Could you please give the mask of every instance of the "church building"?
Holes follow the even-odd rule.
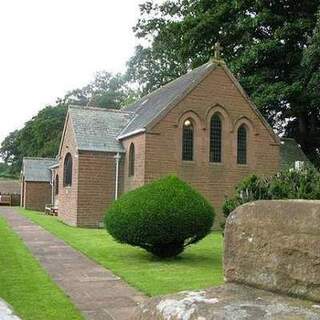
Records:
[[[174,174],[191,185],[210,201],[219,214],[224,198],[233,194],[235,186],[246,176],[253,173],[268,176],[278,171],[281,163],[280,154],[281,141],[251,101],[223,61],[212,59],[207,63],[193,70],[144,97],[132,105],[119,110],[72,106],[68,110],[56,165],[50,169],[53,179],[53,195],[58,205],[58,217],[70,225],[92,227],[101,226],[106,210],[110,204],[122,194],[166,175]],[[218,221],[222,216],[221,212],[217,217]]]

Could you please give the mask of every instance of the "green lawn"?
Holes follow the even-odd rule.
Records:
[[[152,296],[180,291],[190,289],[198,289],[221,284],[223,282],[222,261],[222,238],[221,233],[213,233],[197,244],[187,248],[183,254],[172,260],[162,261],[152,256],[148,253],[141,249],[117,243],[109,236],[105,230],[77,228],[68,226],[53,217],[42,215],[42,214],[21,209],[21,213],[65,241],[73,247],[82,252],[105,267],[110,269],[116,274],[133,286],[137,288],[146,294]]]
[[[3,218],[0,217],[0,297],[5,300],[14,307],[16,313],[24,320],[79,320],[83,318],[63,292],[54,283],[33,257],[29,251],[18,237],[9,227]]]

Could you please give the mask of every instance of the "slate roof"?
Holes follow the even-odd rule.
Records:
[[[123,138],[148,130],[152,125],[163,116],[194,88],[209,74],[217,67],[217,63],[222,66],[242,92],[243,96],[245,93],[225,65],[211,59],[209,62],[191,71],[147,95],[135,103],[120,110],[116,110],[90,107],[72,106],[69,109],[68,116],[70,117],[75,136],[76,144],[78,150],[89,151],[114,152],[125,152],[121,142]],[[266,127],[274,137],[275,141],[279,142],[278,138],[260,114],[245,95],[253,109],[264,123]]]
[[[169,105],[173,104],[192,89],[207,75],[216,67],[216,64],[209,62],[197,68],[196,68],[177,79],[154,91],[144,97],[135,103],[125,108],[124,111],[134,112],[135,115],[128,125],[122,130],[119,136],[120,139],[133,133],[143,131],[146,127],[149,124],[166,110]]]
[[[22,175],[23,174],[25,181],[34,182],[50,182],[51,180],[51,170],[48,168],[57,163],[57,160],[53,158],[33,158],[27,157],[23,159]]]
[[[117,137],[120,132],[128,123],[132,117],[132,112],[105,109],[88,107],[72,106],[69,109],[69,114],[72,124],[75,136],[76,143],[78,150],[89,151],[116,152],[124,152],[123,146],[117,139]]]
[[[20,194],[20,184],[18,180],[0,180],[0,193],[3,194]]]
[[[302,150],[300,146],[295,140],[296,139],[288,138],[281,138],[280,151],[280,165],[282,169],[293,168],[295,165],[295,161],[302,161],[309,165],[312,165],[308,158],[307,157]]]

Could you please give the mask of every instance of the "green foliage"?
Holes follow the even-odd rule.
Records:
[[[47,272],[42,268],[37,260],[32,255],[30,251],[24,244],[19,236],[12,230],[0,215],[0,233],[1,237],[0,246],[0,297],[6,300],[20,317],[25,320],[83,320],[83,317],[66,295],[49,276]]]
[[[10,165],[10,174],[17,175],[21,168],[23,156],[53,157],[56,156],[62,133],[64,121],[67,109],[66,105],[59,105],[54,107],[50,106],[43,108],[38,114],[25,124],[25,125],[21,130],[17,130],[9,134],[1,144],[0,153],[1,156],[7,165]]]
[[[6,163],[0,162],[0,180],[1,178],[8,179],[17,179],[19,176],[11,173],[11,167]]]
[[[319,200],[320,198],[320,173],[312,167],[308,167],[298,170],[286,169],[269,178],[259,177],[255,175],[248,176],[242,181],[239,184],[236,188],[236,195],[232,198],[226,199],[223,205],[223,212],[226,218],[237,206],[251,201],[260,200],[300,199]]]
[[[159,4],[155,2],[147,1],[141,6],[141,16],[134,30],[137,37],[143,40],[144,46],[138,46],[135,54],[128,63],[128,74],[131,79],[139,83],[146,93],[176,78],[190,69],[207,62],[213,54],[213,45],[219,40],[223,47],[223,58],[237,76],[243,86],[272,126],[288,136],[295,138],[309,158],[316,164],[319,159],[320,140],[319,135],[320,128],[319,73],[319,56],[320,48],[319,41],[320,17],[317,21],[318,0],[302,1],[282,1],[274,0],[270,1],[180,0],[170,0]]]
[[[104,108],[118,108],[132,102],[139,94],[128,87],[125,76],[119,74],[113,75],[107,72],[99,72],[93,81],[86,86],[82,88],[71,91],[62,99],[58,99],[57,105],[53,106],[48,106],[43,109],[34,117],[30,121],[26,122],[24,127],[9,134],[1,144],[0,155],[9,169],[8,173],[15,176],[19,174],[21,167],[23,157],[29,156],[30,157],[36,156],[43,157],[55,157],[58,151],[68,105],[72,104],[87,105]]]
[[[110,270],[132,286],[149,296],[156,296],[188,290],[196,290],[223,284],[223,269],[222,265],[223,247],[222,237],[220,232],[211,232],[206,238],[194,245],[188,247],[178,259],[160,259],[139,248],[130,246],[125,246],[115,241],[105,230],[99,229],[74,228],[63,223],[56,217],[49,216],[30,211],[23,209],[19,209],[22,214],[67,243],[71,246],[102,266]]]
[[[127,193],[122,196],[119,200],[115,201],[105,216],[105,223],[107,231],[119,242],[141,247],[159,257],[170,257],[175,256],[183,251],[186,246],[197,242],[203,238],[210,232],[214,219],[214,211],[210,204],[197,192],[184,182],[173,176],[168,176]]]
[[[225,200],[222,207],[223,215],[224,213],[225,218],[227,218],[231,212],[235,210],[241,203],[241,198],[235,197],[234,198],[228,199],[229,198],[225,199]]]
[[[109,108],[118,109],[134,101],[138,97],[138,93],[129,87],[126,76],[119,74],[114,75],[106,71],[96,72],[95,79],[85,86],[81,88],[70,91],[65,97],[63,101],[64,103],[71,104],[104,108]]]

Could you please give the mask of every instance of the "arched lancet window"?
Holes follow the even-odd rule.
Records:
[[[64,164],[64,176],[63,183],[64,181],[64,186],[71,186],[72,184],[72,157],[70,153],[67,153],[65,157]]]
[[[191,119],[186,119],[183,124],[182,141],[182,160],[187,161],[191,161],[193,160],[194,146],[194,128],[193,123]]]
[[[212,116],[210,124],[210,162],[221,162],[222,136],[222,124],[219,115],[216,114]]]
[[[59,193],[59,175],[57,174],[55,178],[55,194],[58,195]]]
[[[129,176],[133,176],[134,175],[135,167],[135,148],[133,143],[131,143],[129,150],[129,167],[128,174]]]
[[[247,130],[245,125],[244,124],[240,126],[237,133],[237,163],[240,164],[247,164]]]

